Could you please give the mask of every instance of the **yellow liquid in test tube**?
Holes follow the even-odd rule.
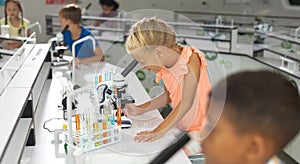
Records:
[[[95,142],[95,147],[100,146],[100,136],[101,135],[97,134],[94,136]],[[99,131],[99,126],[98,122],[94,122],[93,125],[94,133],[100,132]]]

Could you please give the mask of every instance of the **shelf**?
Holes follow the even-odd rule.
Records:
[[[190,35],[184,34],[180,34],[176,35],[178,38],[182,38],[195,39],[206,40],[215,41],[226,42],[230,42],[230,40],[228,39],[218,39],[217,37],[203,36]]]
[[[21,116],[22,113],[28,99],[31,88],[7,88],[2,94],[0,97],[0,103],[1,109],[3,109],[1,114],[0,117],[0,123],[2,126],[0,132],[0,153],[2,159],[3,152],[4,153],[14,131],[18,121]]]
[[[45,80],[46,82],[48,75],[51,68],[51,63],[49,62],[44,62],[44,63],[35,81],[34,86],[32,89],[32,93],[33,109],[33,114],[35,114],[35,110],[37,109],[37,104],[38,106],[41,97],[39,96],[42,94],[42,90],[44,89]]]
[[[97,26],[84,26],[87,28],[91,30],[107,31],[114,32],[124,32],[124,30],[120,28],[108,28]]]
[[[123,42],[121,43],[125,42],[125,40],[121,38],[116,38],[108,37],[98,36],[94,38],[99,41],[103,41],[118,42]]]
[[[0,54],[6,55],[13,56],[16,51],[16,50],[0,49]]]
[[[282,34],[274,33],[266,33],[255,31],[255,33],[262,35],[266,35],[264,36],[275,38],[283,41],[287,41],[291,43],[300,45],[300,39],[298,39],[288,36]]]
[[[17,41],[24,42],[30,38],[28,37],[17,37],[13,36],[7,37],[0,35],[0,39],[6,40]],[[32,38],[28,41],[35,41],[35,38]]]
[[[45,63],[50,44],[39,44],[35,45],[31,44],[27,44],[24,49],[25,50],[22,56],[16,57],[22,59],[22,63],[17,62],[17,60],[10,63],[4,68],[9,71],[11,67],[16,69],[16,73],[12,77],[8,74],[8,78],[11,78],[5,87],[0,97],[0,105],[2,110],[2,114],[0,116],[0,124],[3,125],[0,130],[0,153],[1,159],[0,163],[18,163],[20,158],[18,157],[22,154],[23,148],[26,143],[29,131],[31,131],[30,126],[32,122],[32,118],[30,116],[29,120],[21,118],[23,116],[27,114],[32,115],[32,103],[30,99],[32,95],[36,96],[37,103],[40,97],[41,89],[44,83],[45,82],[41,81],[46,79],[50,68],[50,63]],[[34,145],[36,141],[32,141],[30,144]],[[34,87],[36,92],[34,94],[33,92]],[[5,70],[3,68],[1,71]],[[45,66],[42,68],[40,67]],[[39,84],[38,86],[37,81]]]
[[[254,47],[253,52],[254,50],[253,56],[264,62],[266,62],[271,65],[273,64],[269,62],[267,62],[265,57],[266,55],[270,55],[275,56],[271,58],[277,58],[278,62],[276,64],[277,69],[286,73],[298,79],[300,78],[299,67],[298,69],[300,62],[300,51],[296,48],[300,46],[300,40],[290,37],[286,35],[280,31],[276,32],[270,32],[266,33],[257,31],[255,31],[255,34],[261,36],[262,44],[254,44]],[[289,43],[287,48],[282,48],[284,47],[283,43],[285,43],[285,42]]]
[[[300,54],[298,55],[294,53],[292,53],[288,50],[285,50],[280,47],[276,46],[260,45],[254,45],[254,49],[261,50],[263,50],[271,52],[275,54],[286,58],[289,59],[299,62],[300,62]]]
[[[284,69],[283,69],[279,66],[281,66],[281,61],[279,57],[278,59],[274,58],[258,57],[256,57],[246,56],[261,63],[266,65],[270,67],[281,71],[291,76],[296,78],[296,79],[300,80],[300,75],[299,73],[295,73],[291,71]]]
[[[4,155],[2,159],[1,158],[1,163],[5,163],[3,164],[10,163],[20,163],[20,159],[22,155],[24,147],[28,138],[30,132],[30,128],[32,123],[32,118],[23,118],[21,119],[20,119],[10,140],[10,142],[9,142]]]
[[[247,17],[253,18],[258,16],[266,18],[271,18],[288,19],[292,19],[299,20],[300,18],[299,16],[294,16],[276,15],[272,15],[256,14],[243,13],[231,12],[208,12],[194,11],[190,11],[178,10],[174,12],[176,13],[183,14],[189,14],[206,15],[219,15],[230,16]]]

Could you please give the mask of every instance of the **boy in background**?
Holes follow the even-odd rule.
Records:
[[[92,34],[89,30],[84,27],[80,25],[82,13],[81,9],[76,5],[74,4],[69,4],[62,8],[59,12],[59,18],[61,26],[63,29],[66,25],[70,25],[69,26],[68,30],[64,33],[64,40],[67,45],[70,49],[72,52],[72,46],[74,42],[78,40],[87,36],[92,36]],[[88,63],[95,62],[104,61],[104,56],[99,46],[99,44],[96,40],[96,48],[94,51],[93,48],[91,39],[81,43],[75,46],[75,59],[76,65],[82,63]]]
[[[283,77],[274,73],[266,71],[258,71],[256,72],[244,72],[235,74],[230,76],[226,79],[227,87],[226,99],[223,112],[219,120],[212,120],[212,116],[208,115],[205,128],[209,129],[211,125],[214,121],[218,121],[216,125],[211,131],[210,135],[202,141],[203,154],[205,154],[206,164],[265,164],[275,154],[282,149],[296,136],[300,129],[300,102],[298,90],[295,86]],[[218,103],[223,98],[219,91],[221,91],[225,80],[223,80],[214,87],[214,94],[211,94],[211,101]]]

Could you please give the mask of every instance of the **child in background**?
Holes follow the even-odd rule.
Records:
[[[207,65],[204,54],[195,48],[189,46],[183,47],[176,42],[176,36],[174,31],[162,20],[155,18],[145,18],[132,26],[131,30],[126,42],[127,51],[145,68],[156,73],[157,73],[156,82],[158,82],[162,79],[165,85],[165,89],[163,94],[141,105],[137,106],[133,104],[126,104],[125,112],[128,116],[140,114],[162,107],[171,102],[173,108],[171,112],[163,122],[159,124],[156,128],[150,131],[145,131],[137,133],[135,140],[139,142],[150,142],[161,137],[175,125],[180,129],[188,131],[191,133],[199,134],[202,127],[202,120],[204,120],[207,95],[210,90],[210,83],[206,68],[207,68]],[[192,153],[190,149],[185,152],[189,154],[198,153],[199,149]],[[196,147],[200,145],[200,140],[194,142]]]
[[[2,18],[0,21],[0,25],[9,25],[9,36],[17,36],[28,37],[30,32],[28,30],[27,32],[28,36],[25,36],[25,28],[29,26],[30,24],[29,20],[23,18],[23,10],[21,5],[21,1],[17,0],[6,0],[5,3],[5,11],[4,9],[5,14],[5,18]],[[19,48],[22,44],[21,42],[12,41],[8,41],[2,48],[9,49]]]
[[[101,5],[103,12],[98,16],[101,17],[107,17],[112,18],[117,16],[118,14],[117,10],[119,7],[119,3],[114,0],[99,0],[99,4]],[[104,22],[102,21],[96,21],[94,25],[94,26],[98,26],[102,23]]]
[[[210,97],[216,103],[221,102],[224,96],[220,94],[225,81],[227,84],[226,99],[223,112],[219,120],[212,120],[213,116],[207,115],[207,120],[203,128],[211,131],[210,135],[202,141],[202,148],[205,155],[206,164],[266,164],[269,159],[276,153],[281,150],[296,136],[300,129],[300,99],[298,91],[295,86],[283,77],[277,74],[267,71],[258,71],[254,72],[243,72],[232,75],[217,84],[213,89],[215,94]],[[216,127],[209,129],[217,121]]]
[[[64,33],[64,41],[70,49],[72,52],[72,46],[74,42],[78,40],[87,36],[92,36],[91,32],[87,29],[84,27],[80,25],[81,19],[81,10],[77,5],[73,4],[69,4],[62,8],[59,12],[59,17],[61,26],[63,29],[66,25],[70,25],[69,26],[68,30]],[[99,46],[99,44],[96,40],[96,47],[94,51],[91,39],[81,43],[75,46],[75,60],[76,64],[87,63],[95,62],[104,61],[104,56]]]

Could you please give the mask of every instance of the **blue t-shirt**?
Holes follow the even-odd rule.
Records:
[[[90,40],[88,40],[86,41],[76,45],[75,48],[75,57],[80,58],[85,58],[90,57],[95,55],[93,49],[92,41]],[[73,40],[72,37],[71,33],[68,29],[64,34],[64,42],[66,43],[72,53],[72,46],[74,42],[87,36],[92,36],[92,33],[87,29],[82,26],[81,27],[81,31],[82,29],[80,36],[77,40]],[[96,47],[100,45],[99,44],[96,40]]]

